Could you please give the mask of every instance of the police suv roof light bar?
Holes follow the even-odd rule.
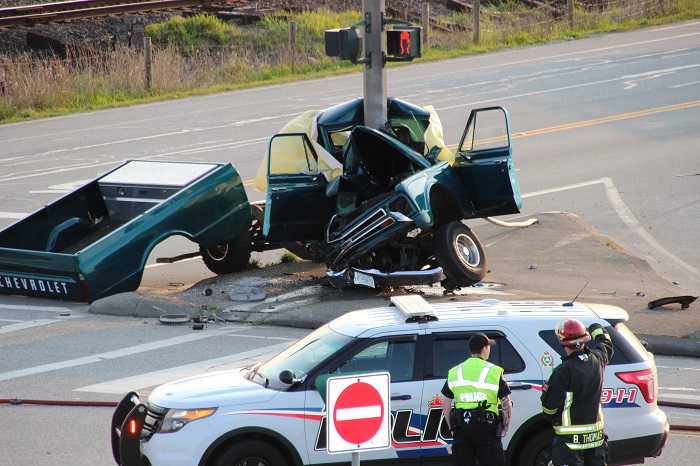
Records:
[[[434,310],[430,304],[422,297],[418,295],[407,295],[405,296],[394,296],[390,298],[391,304],[399,308],[403,314],[407,317],[406,323],[415,322],[421,322],[436,321],[439,319],[435,315]]]

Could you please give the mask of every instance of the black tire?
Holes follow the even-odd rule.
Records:
[[[257,440],[245,440],[229,447],[215,458],[210,464],[213,466],[287,466],[287,463],[283,455],[273,446],[269,443]]]
[[[200,252],[203,260],[208,269],[214,273],[219,274],[227,274],[244,270],[249,262],[252,250],[252,234],[250,230],[246,230],[228,243],[219,246],[212,249],[206,249],[200,245]]]
[[[551,459],[551,446],[554,435],[553,430],[549,429],[540,431],[527,438],[519,448],[520,451],[517,456],[514,466],[547,466]]]
[[[450,222],[436,229],[433,236],[433,243],[434,253],[438,263],[442,266],[444,274],[448,281],[457,286],[471,286],[481,281],[486,275],[488,267],[484,249],[482,244],[476,235],[465,225],[460,222]]]

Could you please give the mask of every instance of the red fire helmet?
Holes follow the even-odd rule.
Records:
[[[555,333],[561,345],[567,347],[576,348],[580,347],[591,339],[590,335],[584,325],[580,320],[573,318],[566,318],[558,323],[555,329]]]

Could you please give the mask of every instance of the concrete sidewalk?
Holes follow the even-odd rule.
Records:
[[[650,350],[654,353],[700,357],[700,300],[683,309],[676,303],[653,309],[648,309],[648,303],[659,298],[698,294],[698,290],[687,290],[662,278],[644,261],[629,254],[576,216],[565,213],[545,213],[537,215],[538,223],[527,228],[506,228],[488,223],[473,228],[485,246],[490,270],[485,280],[477,286],[460,290],[444,296],[442,286],[416,287],[379,291],[366,288],[343,291],[333,289],[325,281],[325,266],[309,262],[283,264],[205,280],[185,291],[169,295],[126,293],[98,300],[89,307],[91,313],[148,317],[158,317],[164,314],[202,315],[233,321],[307,328],[315,328],[351,310],[386,305],[392,294],[422,293],[428,301],[499,299],[504,300],[573,300],[578,294],[578,302],[601,302],[625,308],[631,316],[627,326],[647,343]],[[233,301],[229,295],[235,291],[244,293],[252,287],[256,292],[265,292],[265,300]]]

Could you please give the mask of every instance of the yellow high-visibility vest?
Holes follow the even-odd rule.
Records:
[[[498,414],[498,392],[500,379],[503,373],[503,369],[480,358],[472,357],[450,370],[447,378],[448,386],[454,394],[455,408],[469,410],[477,408],[484,400],[487,404],[486,410]]]

